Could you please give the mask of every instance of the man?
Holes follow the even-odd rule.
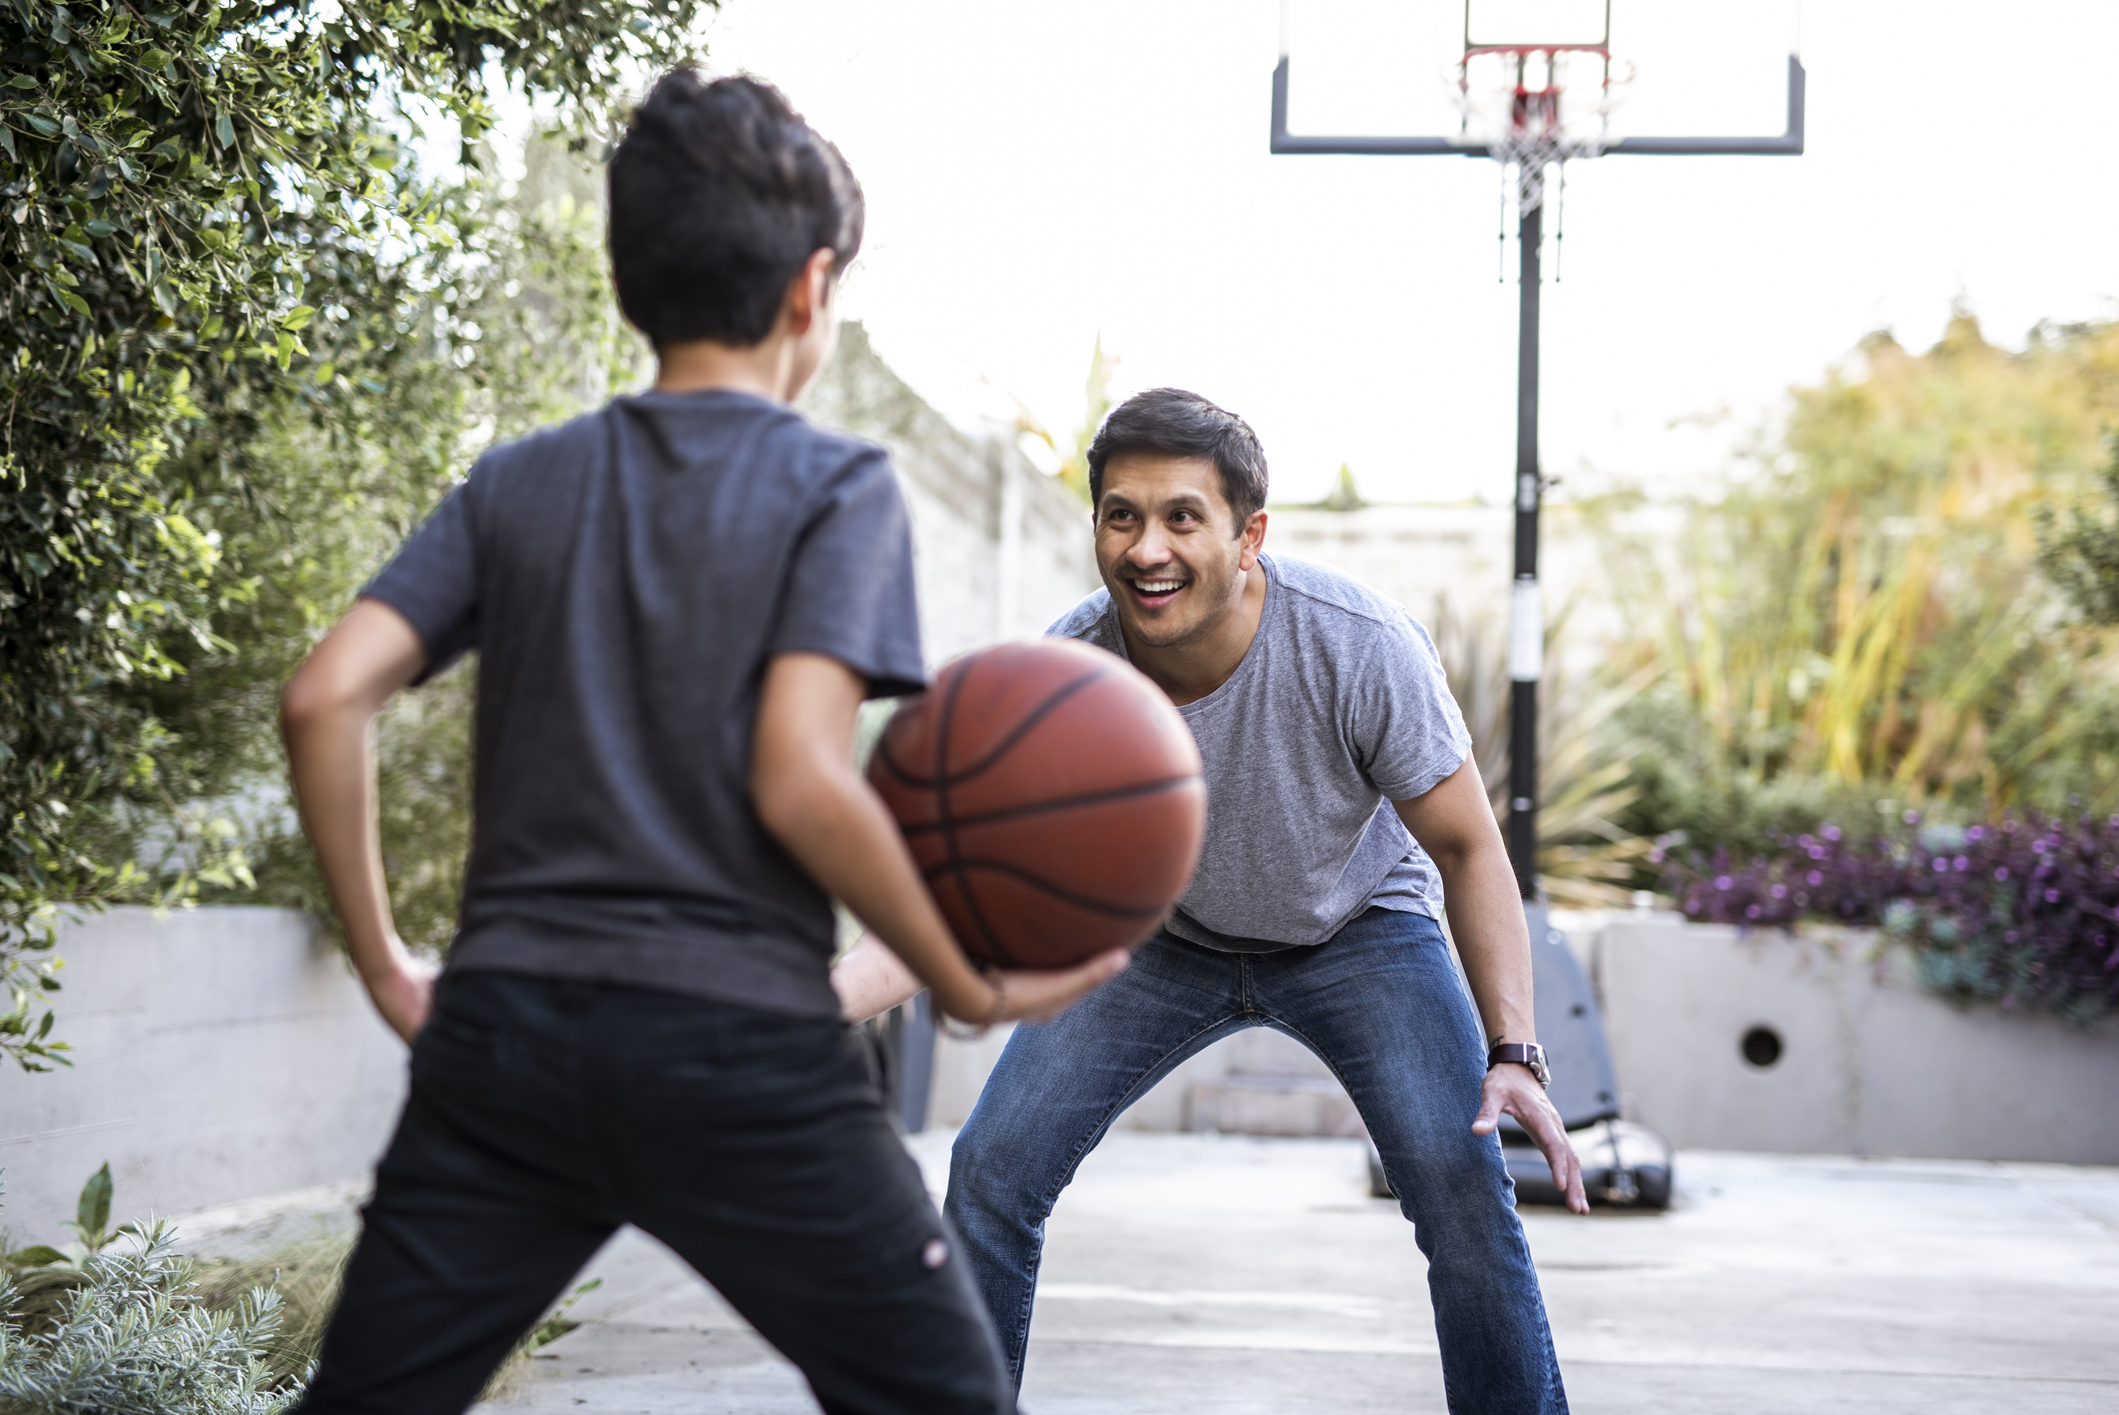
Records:
[[[1587,1211],[1577,1161],[1541,1085],[1525,915],[1465,730],[1426,632],[1400,608],[1330,570],[1265,556],[1267,471],[1263,451],[1243,420],[1190,393],[1162,388],[1130,399],[1107,418],[1088,454],[1101,589],[1052,628],[1122,654],[1164,689],[1194,730],[1208,781],[1208,829],[1200,866],[1182,903],[1121,978],[1051,1024],[1017,1028],[954,1148],[947,1206],[1019,1384],[1046,1216],[1078,1163],[1122,1110],[1188,1056],[1246,1026],[1271,1026],[1300,1040],[1333,1067],[1359,1108],[1426,1256],[1450,1409],[1523,1415],[1567,1408],[1539,1292],[1494,1128],[1506,1113],[1540,1143],[1572,1208]],[[853,1014],[875,1011],[912,987],[885,955],[864,941],[835,979]],[[1478,1014],[1467,1004],[1439,924],[1446,892],[1451,929]]]
[[[522,1334],[619,1224],[631,1222],[670,1244],[797,1365],[833,1415],[1005,1415],[1014,1397],[977,1295],[884,1110],[862,1045],[842,1021],[828,975],[836,894],[959,1019],[1046,1014],[1124,966],[1117,954],[1065,973],[980,978],[957,949],[888,813],[851,764],[859,703],[922,683],[908,517],[881,451],[813,428],[787,407],[831,352],[834,284],[861,243],[863,196],[841,158],[766,84],[678,71],[662,79],[637,112],[610,165],[610,242],[620,306],[657,346],[655,388],[487,454],[312,654],[287,688],[283,713],[295,791],[357,968],[383,1018],[412,1046],[411,1083],[303,1409],[314,1412],[461,1412]],[[478,649],[475,826],[459,932],[438,988],[395,936],[377,848],[371,726],[388,698]]]

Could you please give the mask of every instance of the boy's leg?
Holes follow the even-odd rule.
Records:
[[[1253,965],[1260,1010],[1325,1060],[1345,1084],[1378,1147],[1389,1180],[1426,1256],[1449,1405],[1454,1415],[1560,1415],[1567,1407],[1538,1284],[1497,1137],[1472,1135],[1485,1067],[1476,1017],[1459,981],[1438,924],[1424,916],[1371,908],[1319,949],[1262,956]]]
[[[1118,1114],[1183,1060],[1219,1038],[1259,1020],[1248,1012],[1237,955],[1218,954],[1161,933],[1137,951],[1128,969],[1049,1023],[1018,1025],[954,1146],[946,1209],[997,1332],[1011,1377],[1019,1388],[1046,1218],[1078,1165]]]
[[[573,1044],[567,1017],[547,982],[474,973],[447,981],[414,1050],[411,1093],[378,1178],[313,1381],[299,1409],[305,1412],[456,1415],[469,1405],[508,1351],[616,1227],[616,1219],[594,1195],[564,1049]]]
[[[884,1107],[866,1042],[837,1020],[791,1018],[700,1000],[613,992],[597,1031],[612,1066],[611,1125],[632,1137],[612,1162],[626,1217],[679,1253],[803,1373],[827,1415],[1008,1415],[1015,1405],[993,1336],[953,1241]]]

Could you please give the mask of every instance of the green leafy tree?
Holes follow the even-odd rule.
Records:
[[[48,950],[58,905],[173,894],[123,846],[158,833],[175,843],[177,894],[213,880],[211,837],[183,820],[203,773],[162,712],[168,687],[198,663],[229,652],[216,624],[269,592],[260,577],[231,572],[229,539],[214,524],[244,507],[271,509],[233,452],[297,396],[327,415],[361,392],[381,396],[375,374],[418,345],[462,340],[447,253],[464,239],[460,193],[421,179],[405,156],[410,111],[440,112],[473,143],[491,126],[488,85],[513,82],[591,127],[629,78],[679,55],[708,0],[419,0],[289,0],[285,3],[0,0],[0,598],[0,976],[13,1001],[0,1015],[0,1051],[35,1069],[58,1059],[42,994],[56,986]],[[388,321],[417,292],[431,317],[409,336]]]

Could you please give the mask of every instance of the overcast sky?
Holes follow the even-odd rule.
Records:
[[[1496,280],[1497,176],[1493,164],[1457,158],[1272,157],[1267,151],[1269,82],[1280,35],[1278,0],[730,0],[709,32],[713,64],[770,77],[845,151],[869,194],[869,240],[846,299],[887,358],[926,397],[962,423],[1008,415],[1017,397],[1057,432],[1075,428],[1093,341],[1120,357],[1119,388],[1186,385],[1244,414],[1264,437],[1279,499],[1318,496],[1344,461],[1373,500],[1505,500],[1512,466],[1516,288]],[[2109,58],[2119,51],[2119,6],[2104,1],[1814,0],[1802,10],[1801,51],[1810,76],[1809,151],[1803,158],[1610,158],[1569,169],[1564,282],[1546,289],[1544,465],[1579,488],[1625,477],[1668,487],[1715,468],[1781,405],[1789,385],[1817,380],[1874,328],[1925,348],[1961,297],[1996,341],[2018,344],[2032,324],[2119,315],[2119,179],[2110,156]],[[1409,23],[1455,27],[1454,0],[1311,0],[1323,18],[1296,30],[1298,127],[1344,126],[1389,78]],[[1615,48],[1638,51],[1632,113],[1671,120],[1717,85],[1778,101],[1783,4],[1740,44],[1767,66],[1688,79],[1650,0],[1615,0]],[[1406,60],[1405,93],[1432,100],[1436,67],[1424,53]],[[1366,7],[1375,26],[1324,22]],[[1340,82],[1302,88],[1338,58]],[[1366,56],[1343,37],[1376,34]]]

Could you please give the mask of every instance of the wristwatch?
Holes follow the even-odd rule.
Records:
[[[1488,1070],[1501,1063],[1517,1063],[1528,1068],[1542,1087],[1549,1087],[1551,1076],[1544,1049],[1536,1044],[1503,1043],[1493,1047],[1487,1056]]]

